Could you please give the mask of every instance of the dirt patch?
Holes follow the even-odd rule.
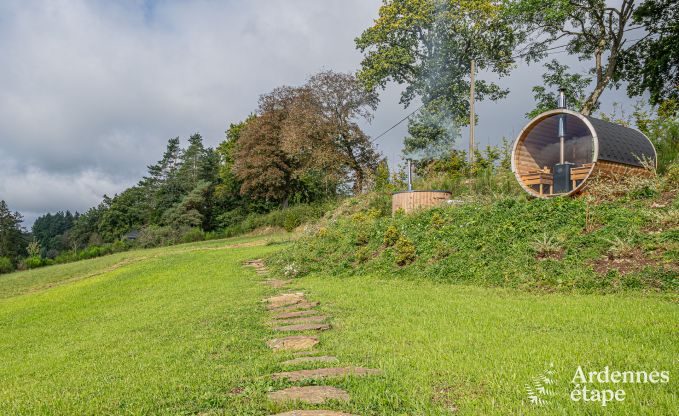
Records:
[[[298,381],[308,379],[321,379],[335,377],[360,376],[378,375],[382,373],[381,370],[358,367],[338,367],[334,368],[325,368],[276,373],[272,375],[272,379],[286,379],[292,381]]]
[[[641,249],[634,249],[628,256],[618,258],[609,256],[598,259],[591,263],[594,270],[599,274],[606,274],[613,269],[618,270],[621,275],[625,275],[631,273],[635,273],[643,271],[647,267],[660,267],[660,263],[657,259],[648,258]]]
[[[432,399],[434,403],[444,408],[452,413],[456,413],[459,409],[456,403],[458,399],[456,393],[455,388],[450,386],[440,386],[435,389]]]
[[[565,251],[563,248],[553,252],[545,252],[536,254],[536,259],[539,260],[544,260],[548,259],[561,260],[565,257]]]
[[[291,401],[300,401],[311,404],[321,404],[331,400],[349,401],[351,396],[345,391],[334,387],[326,386],[307,386],[305,387],[291,387],[286,389],[273,392],[267,394],[268,399],[280,403]]]

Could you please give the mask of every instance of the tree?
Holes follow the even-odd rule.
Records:
[[[679,3],[675,0],[645,0],[634,13],[633,18],[635,24],[645,27],[651,36],[643,38],[636,47],[628,49],[621,59],[622,71],[616,75],[616,80],[623,79],[628,80],[628,92],[630,96],[641,95],[647,90],[650,94],[650,101],[652,105],[657,105],[666,100],[679,100],[679,46]]]
[[[98,226],[98,231],[105,241],[110,242],[120,239],[124,234],[145,224],[144,220],[146,213],[143,202],[146,191],[143,187],[134,186],[125,190],[112,198],[104,196],[104,204],[106,208],[102,214]]]
[[[23,235],[23,230],[21,226],[23,219],[22,215],[18,212],[14,212],[10,211],[5,201],[0,199],[0,258],[5,257],[15,262],[23,251],[26,242]]]
[[[543,112],[554,109],[559,95],[555,92],[559,89],[564,89],[570,107],[577,108],[582,108],[587,98],[585,91],[588,86],[591,82],[591,78],[580,74],[568,73],[569,67],[560,63],[556,60],[552,60],[544,65],[547,70],[542,76],[543,80],[543,85],[533,87],[532,89],[536,103],[536,108],[525,115],[530,118],[535,117]]]
[[[240,193],[245,196],[272,202],[281,203],[285,206],[296,189],[292,173],[293,169],[293,162],[281,148],[281,137],[282,121],[287,117],[292,98],[296,92],[291,87],[279,87],[269,94],[260,97],[260,108],[257,117],[248,122],[241,132],[236,149],[236,155],[233,167],[233,171],[237,179],[241,184]]]
[[[203,223],[207,209],[206,202],[208,193],[211,183],[206,181],[199,181],[195,188],[183,198],[181,202],[166,211],[163,216],[163,221],[164,225],[168,225],[174,227],[188,226],[189,227],[200,227]]]
[[[469,118],[469,100],[471,63],[473,59],[478,70],[490,70],[501,76],[509,73],[512,64],[511,55],[518,40],[504,14],[500,2],[485,0],[456,1],[450,0],[384,0],[374,25],[366,30],[356,40],[357,48],[365,54],[358,76],[368,89],[384,88],[390,80],[406,86],[400,98],[405,107],[419,97],[424,104],[423,113],[449,117],[445,124],[467,125]],[[415,139],[410,144],[411,148],[446,139],[447,129],[423,129],[415,127],[409,131]],[[497,100],[506,96],[508,91],[491,82],[476,79],[475,90],[477,100],[489,99]],[[411,125],[426,124],[426,120],[416,118],[411,121]]]
[[[183,193],[182,187],[177,177],[177,173],[180,166],[182,154],[179,137],[175,137],[168,140],[167,146],[162,158],[156,164],[148,166],[148,176],[144,177],[138,186],[146,191],[143,196],[144,205],[147,207],[147,222],[157,223],[164,212],[180,200]]]
[[[624,80],[621,63],[624,56],[630,54],[642,45],[639,40],[631,42],[627,34],[632,29],[645,27],[644,25],[632,27],[632,18],[635,8],[634,0],[622,0],[611,5],[606,0],[513,0],[508,2],[510,12],[516,25],[516,29],[521,31],[521,38],[529,38],[534,40],[527,46],[526,61],[536,61],[545,57],[551,48],[558,47],[557,42],[564,42],[567,53],[578,56],[581,61],[593,60],[593,65],[590,71],[594,77],[593,85],[579,110],[585,115],[590,115],[597,107],[604,88],[617,86],[616,81]],[[642,41],[650,34],[642,35]]]
[[[79,214],[74,215],[67,211],[60,211],[54,214],[49,213],[39,217],[35,221],[32,227],[32,235],[39,243],[42,248],[43,255],[50,251],[56,253],[63,250],[68,249],[69,245],[64,236],[66,232],[72,228]]]
[[[97,207],[93,207],[89,209],[84,213],[78,216],[74,221],[73,226],[69,231],[69,246],[82,247],[92,244],[93,245],[99,245],[104,241],[99,233],[99,223],[103,215],[107,208],[105,204],[101,203]]]
[[[366,176],[376,168],[378,161],[378,154],[369,138],[358,125],[359,120],[370,121],[379,101],[376,92],[367,91],[354,75],[329,71],[323,71],[311,77],[303,87],[298,89],[298,94],[292,104],[290,113],[283,126],[283,148],[291,155],[296,155],[301,170],[320,172],[327,183],[353,182],[354,194],[360,193],[363,189]],[[351,172],[351,177],[347,177],[347,171]]]
[[[194,189],[198,182],[205,178],[207,158],[208,153],[203,144],[201,135],[197,133],[191,136],[188,140],[189,144],[185,151],[181,154],[181,163],[178,173],[180,182],[185,192]]]

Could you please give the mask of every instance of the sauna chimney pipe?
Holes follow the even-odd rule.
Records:
[[[412,191],[412,163],[411,159],[409,159],[407,160],[408,178],[408,190],[409,192]]]
[[[566,115],[562,113],[559,117],[559,121],[558,132],[560,143],[560,164],[564,164],[565,160],[565,154],[564,156],[565,148],[566,122]],[[565,88],[559,88],[559,94],[557,103],[557,107],[561,109],[566,109],[567,105],[565,93]]]

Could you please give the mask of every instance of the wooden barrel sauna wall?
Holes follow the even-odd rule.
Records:
[[[439,205],[451,199],[453,193],[446,191],[405,191],[392,194],[392,213],[394,213],[401,208],[406,213],[410,213],[416,210],[431,208]]]
[[[588,116],[569,110],[560,108],[542,113],[527,124],[519,134],[513,145],[512,156],[512,169],[518,182],[526,192],[536,197],[543,198],[576,194],[584,190],[588,180],[596,173],[606,173],[616,175],[649,175],[648,165],[655,167],[657,156],[654,146],[646,136],[637,130]],[[559,181],[558,192],[554,192],[555,180]],[[568,172],[564,175],[564,165]]]

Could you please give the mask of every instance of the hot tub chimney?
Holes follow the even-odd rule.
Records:
[[[408,191],[412,191],[412,163],[411,159],[409,159],[407,160],[408,178]]]

